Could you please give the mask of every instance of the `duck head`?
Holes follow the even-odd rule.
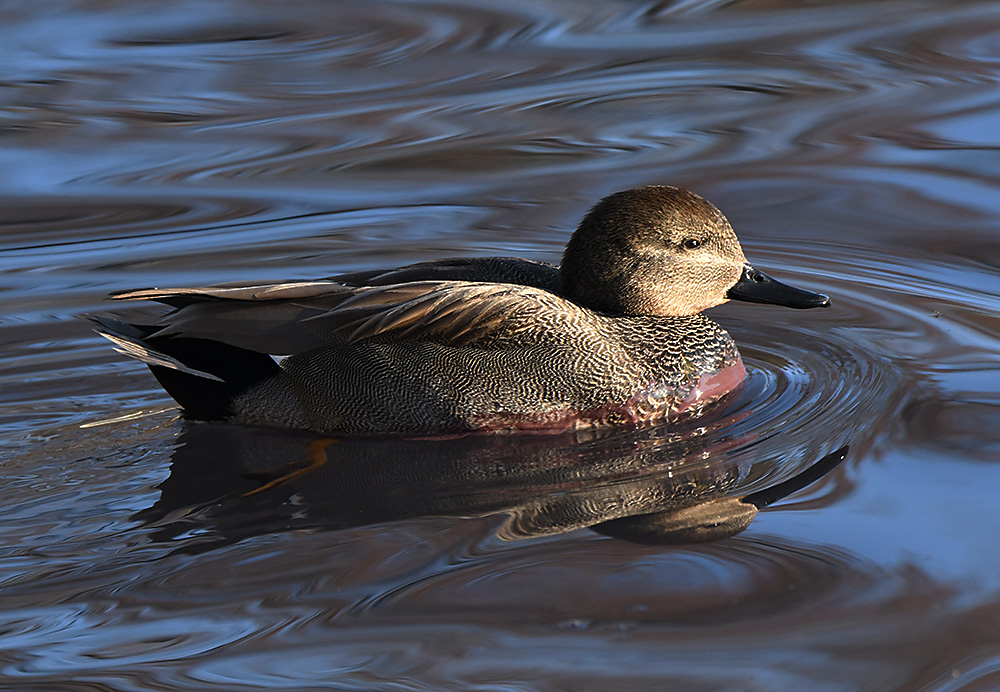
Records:
[[[829,306],[829,297],[782,284],[749,265],[730,223],[714,205],[699,196],[681,188],[666,186],[649,186],[616,193],[602,199],[586,215],[568,243],[560,269],[561,294],[580,305],[596,311],[616,315],[690,316],[732,299],[802,308]]]

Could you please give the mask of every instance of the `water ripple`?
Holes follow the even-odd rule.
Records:
[[[20,689],[574,689],[986,689],[996,682],[995,487],[1000,424],[1000,363],[997,129],[1000,8],[982,0],[796,4],[767,0],[649,2],[303,2],[290,9],[260,0],[169,1],[153,5],[6,3],[0,9],[3,72],[0,93],[0,388],[4,522],[0,526],[1,676]],[[307,277],[453,255],[517,254],[553,262],[585,207],[608,191],[655,182],[686,185],[721,204],[759,268],[833,296],[833,307],[820,313],[731,304],[712,313],[740,343],[751,376],[743,390],[692,424],[557,441],[537,438],[440,444],[338,444],[342,457],[297,482],[252,494],[280,463],[301,461],[301,443],[268,432],[184,426],[143,367],[120,361],[77,320],[113,288],[260,278]],[[628,512],[771,487],[846,441],[853,449],[844,467],[761,516],[743,536],[710,546],[668,549],[630,543],[578,529]]]
[[[36,36],[37,44],[23,55],[58,54],[45,75],[21,76],[9,128],[43,128],[57,110],[62,131],[84,129],[101,136],[112,121],[141,135],[138,149],[119,141],[114,158],[62,150],[58,163],[28,149],[6,148],[6,163],[44,190],[58,183],[105,186],[284,183],[297,188],[323,171],[370,172],[461,169],[500,183],[505,170],[534,168],[539,175],[578,169],[582,165],[616,169],[668,164],[700,167],[723,155],[732,163],[749,163],[791,151],[814,159],[823,148],[855,146],[866,137],[898,137],[867,114],[885,109],[886,99],[908,104],[908,117],[941,117],[939,101],[921,95],[944,84],[969,94],[993,83],[992,56],[981,47],[1000,30],[1000,15],[978,3],[943,16],[880,2],[875,19],[838,6],[794,11],[811,29],[789,34],[784,20],[791,10],[755,10],[742,6],[706,13],[592,4],[590,16],[560,3],[507,5],[502,9],[395,4],[392,13],[357,3],[338,3],[336,10],[310,5],[306,16],[245,23],[204,16],[195,24],[168,8],[159,10],[159,28],[151,34],[142,18],[122,16],[110,27],[83,14],[70,43],[47,22],[45,34],[20,25],[20,36]],[[77,74],[66,65],[87,66],[104,87],[91,103],[67,86]],[[191,130],[186,138],[156,152],[147,140],[163,125]],[[267,69],[247,70],[245,57],[268,58]],[[709,35],[716,54],[708,61],[701,52]],[[966,31],[974,15],[978,33],[970,37]],[[771,47],[766,57],[756,49],[762,40]],[[341,31],[318,31],[318,27],[343,26]]]

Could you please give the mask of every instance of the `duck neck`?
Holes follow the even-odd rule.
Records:
[[[627,306],[627,300],[632,292],[629,286],[622,280],[616,280],[595,282],[592,277],[578,277],[575,272],[567,272],[560,269],[560,292],[563,297],[581,306],[593,311],[613,316],[631,316],[639,314]]]

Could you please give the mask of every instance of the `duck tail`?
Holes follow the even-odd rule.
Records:
[[[181,405],[187,415],[201,420],[223,420],[232,415],[231,404],[232,400],[259,382],[280,372],[280,366],[268,355],[220,342],[204,339],[166,336],[154,336],[160,327],[127,323],[104,316],[92,316],[97,332],[112,342],[118,352],[146,363],[163,388]]]

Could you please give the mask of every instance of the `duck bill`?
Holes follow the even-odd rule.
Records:
[[[728,290],[727,297],[732,299],[758,303],[773,304],[792,308],[803,309],[830,306],[830,300],[828,296],[797,288],[784,284],[755,269],[747,263],[743,269],[742,275],[735,285]]]

